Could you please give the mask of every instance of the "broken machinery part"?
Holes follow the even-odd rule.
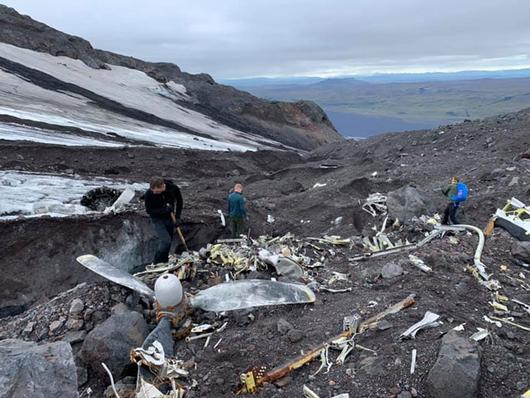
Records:
[[[403,300],[389,307],[382,312],[361,323],[359,318],[355,317],[345,321],[344,326],[348,328],[338,335],[318,345],[305,354],[301,355],[281,366],[267,372],[264,366],[252,368],[240,376],[241,387],[237,390],[236,394],[255,393],[258,387],[265,383],[269,383],[284,377],[293,371],[309,363],[320,356],[327,348],[337,341],[344,341],[344,339],[350,339],[356,334],[363,332],[388,315],[396,313],[405,308],[415,304],[414,295],[410,295]]]

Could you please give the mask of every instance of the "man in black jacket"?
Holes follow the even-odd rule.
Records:
[[[145,207],[147,212],[150,216],[156,232],[160,240],[158,249],[155,255],[153,262],[155,264],[168,262],[168,257],[175,229],[180,223],[180,218],[183,205],[183,199],[179,188],[169,180],[164,180],[161,178],[154,178],[150,184],[150,188],[145,195]]]

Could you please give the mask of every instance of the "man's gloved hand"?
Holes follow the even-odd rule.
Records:
[[[180,218],[176,218],[175,225],[175,227],[179,227],[182,223],[182,220]]]

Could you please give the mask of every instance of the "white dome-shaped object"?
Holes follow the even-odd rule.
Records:
[[[183,291],[181,283],[179,279],[175,275],[171,274],[164,274],[157,279],[154,286],[155,296],[157,301],[162,308],[172,307],[178,305],[182,301],[183,295]]]

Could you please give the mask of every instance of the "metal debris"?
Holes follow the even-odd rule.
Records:
[[[116,398],[120,398],[120,397],[115,387],[115,384],[113,376],[111,372],[105,363],[101,363],[102,366],[109,376],[113,393],[114,393]]]
[[[387,197],[380,193],[376,192],[369,195],[362,206],[362,209],[370,214],[374,217],[378,214],[387,214],[387,207],[386,203],[387,201]]]
[[[305,398],[320,398],[317,394],[308,387],[305,384],[303,387],[303,393]]]
[[[170,256],[169,263],[147,266],[145,271],[135,274],[145,282],[149,283],[163,273],[170,272],[175,274],[181,279],[192,279],[199,272],[207,272],[210,264],[224,268],[229,271],[231,279],[239,279],[243,273],[251,271],[266,271],[270,267],[274,267],[278,274],[297,280],[306,277],[305,270],[324,267],[328,259],[334,257],[338,252],[332,247],[345,247],[351,245],[351,239],[346,239],[339,236],[324,236],[320,238],[297,238],[291,233],[279,237],[261,236],[255,239],[248,238],[232,239],[219,239],[214,244],[210,244],[196,252],[187,252],[178,257]]]
[[[323,291],[331,293],[341,293],[350,292],[354,289],[351,287],[339,289],[328,288],[324,286],[320,286],[318,290]]]
[[[464,327],[466,323],[463,323],[453,328],[452,330],[459,331],[464,331]]]
[[[485,321],[496,325],[498,328],[502,327],[502,323],[501,322],[497,320],[497,321],[494,320],[489,318],[488,316],[484,315],[483,318]]]
[[[305,384],[303,387],[303,393],[305,398],[320,398],[317,394],[308,387]],[[341,393],[343,394],[336,395],[330,398],[349,398],[349,393]]]
[[[329,373],[331,366],[332,368],[332,363],[329,359],[329,346],[326,346],[321,349],[320,354],[321,365],[320,366],[315,373],[312,374],[311,377],[315,377],[318,374],[325,368],[327,369],[325,373]]]
[[[154,341],[148,348],[139,347],[131,350],[130,357],[131,362],[149,369],[151,373],[161,380],[167,380],[168,382],[172,379],[185,378],[189,376],[189,372],[183,368],[184,361],[166,357],[163,347],[158,341]]]
[[[263,280],[241,280],[232,282],[222,283],[201,291],[189,300],[190,306],[209,311],[227,311],[261,306],[306,303],[312,303],[316,300],[314,293],[305,285]],[[154,301],[154,292],[144,283],[130,274],[120,270],[92,255],[78,256],[78,262],[107,279],[145,295]]]
[[[127,186],[125,189],[111,206],[105,208],[104,212],[105,214],[114,213],[121,211],[125,206],[129,204],[136,195],[136,191],[131,186]]]
[[[292,259],[288,257],[283,255],[273,254],[265,249],[261,249],[258,255],[260,260],[271,266],[275,268],[277,274],[285,276],[291,279],[297,279],[301,278],[304,274],[303,270],[297,262]]]
[[[204,338],[208,338],[213,335],[213,332],[208,332],[210,333],[198,334],[200,335],[190,336],[186,337],[186,342],[190,342],[196,340],[202,339]]]
[[[158,398],[166,396],[158,389],[152,384],[147,382],[141,377],[139,377],[138,387],[136,393],[136,398]]]
[[[218,213],[220,217],[221,225],[224,227],[226,227],[226,220],[223,212],[221,211],[223,210],[218,209],[217,212]]]
[[[421,270],[425,272],[432,272],[432,268],[428,266],[419,258],[418,257],[411,254],[408,255],[409,259],[412,264]]]
[[[308,352],[301,355],[286,364],[267,372],[265,366],[255,367],[240,375],[241,386],[237,393],[254,393],[258,387],[266,383],[270,383],[283,377],[295,370],[314,360],[319,357],[321,358],[321,365],[314,375],[321,371],[325,366],[329,370],[333,363],[329,359],[329,348],[334,344],[346,343],[355,336],[360,319],[354,317],[352,322],[348,328],[338,335],[320,344],[312,349]],[[390,308],[394,308],[401,303],[398,303]]]
[[[162,366],[165,362],[165,357],[164,350],[162,346],[159,341],[154,341],[152,345],[145,349],[141,347],[133,349],[131,353],[131,358],[134,358],[134,363],[140,363],[148,367],[153,366]]]
[[[530,206],[525,205],[525,204],[517,199],[512,197],[507,203],[503,209],[497,209],[492,218],[495,226],[499,226],[505,229],[513,236],[520,240],[530,240]]]
[[[191,331],[192,336],[188,336],[186,339],[186,343],[192,341],[205,338],[207,339],[205,343],[205,348],[208,346],[210,339],[214,334],[218,334],[225,330],[229,322],[225,322],[222,326],[216,328],[216,324],[212,325],[209,324],[197,325],[192,328]]]
[[[389,307],[382,312],[376,315],[361,323],[359,330],[359,334],[370,328],[377,326],[377,323],[388,315],[396,313],[414,304],[415,304],[415,295],[411,294],[401,301]]]
[[[416,365],[417,351],[416,349],[413,349],[411,355],[411,360],[410,373],[411,375],[414,374]]]
[[[523,302],[516,299],[511,299],[511,301],[518,304],[523,307],[528,314],[530,314],[530,305],[527,304]]]
[[[500,318],[492,316],[491,319],[514,326],[522,330],[524,330],[530,332],[530,327],[524,326],[513,322],[513,320],[504,318]]]
[[[240,280],[222,283],[201,291],[196,295],[190,299],[190,303],[193,307],[202,309],[208,311],[218,312],[249,308],[262,306],[313,303],[315,300],[315,293],[305,285],[267,280],[249,280]]]
[[[349,280],[348,276],[347,274],[333,271],[332,273],[332,277],[327,281],[328,286],[333,285],[335,282],[340,281],[344,281],[348,282]]]
[[[489,304],[496,310],[502,312],[509,312],[508,307],[495,301],[489,302]]]
[[[393,243],[389,242],[393,247],[384,249],[381,245],[388,246],[388,243],[386,239],[380,235],[371,239],[372,241],[365,237],[362,241],[364,247],[369,250],[369,251],[361,255],[350,258],[350,261],[355,261],[364,260],[381,256],[385,256],[403,251],[410,251],[422,247],[437,237],[442,236],[443,231],[436,229],[428,234],[424,239],[416,243],[402,242],[398,241]],[[382,244],[380,239],[384,242]]]
[[[477,328],[478,331],[471,335],[470,338],[471,339],[477,342],[480,341],[489,336],[489,331],[485,329],[481,328]]]
[[[348,245],[351,243],[351,239],[347,238],[343,238],[339,236],[335,235],[325,235],[321,238],[317,238],[311,237],[306,238],[306,240],[311,241],[311,240],[316,241],[322,243],[341,246],[342,245]]]
[[[485,265],[481,261],[481,257],[482,251],[484,247],[485,239],[483,232],[478,228],[474,226],[465,224],[458,224],[460,225],[446,226],[438,226],[437,229],[444,231],[455,231],[470,230],[478,234],[479,240],[474,256],[474,265],[479,275],[485,280],[489,280],[490,276],[487,274]]]
[[[85,255],[77,257],[77,261],[82,265],[90,270],[107,279],[122,286],[126,287],[148,297],[154,299],[154,291],[142,282],[126,272],[115,267],[93,255]]]
[[[400,338],[410,338],[414,339],[418,331],[427,328],[431,328],[436,327],[441,325],[443,322],[439,321],[440,317],[439,315],[429,311],[427,311],[424,315],[423,319],[412,326],[400,335]]]
[[[214,329],[214,326],[209,324],[204,324],[200,325],[196,325],[191,329],[191,333],[195,334],[202,333],[209,331]]]

